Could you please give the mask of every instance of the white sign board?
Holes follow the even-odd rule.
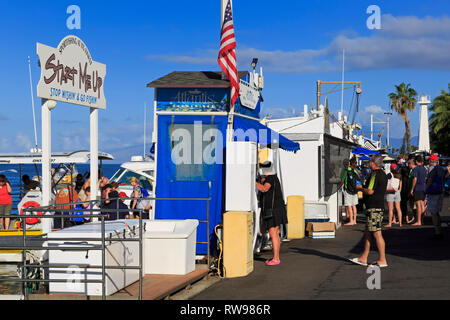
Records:
[[[254,111],[258,103],[260,94],[258,90],[250,85],[250,84],[242,80],[240,80],[240,96],[239,96],[241,104],[245,107],[246,107]]]
[[[41,69],[41,77],[37,87],[37,93],[38,97],[47,99],[85,106],[93,108],[106,109],[106,100],[104,94],[104,81],[106,74],[106,65],[93,61],[88,49],[81,39],[75,36],[67,36],[61,42],[56,49],[39,43],[37,43],[37,55],[38,53]]]

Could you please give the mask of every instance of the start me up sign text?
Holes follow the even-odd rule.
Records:
[[[56,49],[39,43],[37,43],[37,52],[39,59],[41,70],[41,76],[37,88],[37,93],[38,97],[47,99],[85,106],[93,108],[106,109],[106,100],[104,94],[104,81],[106,74],[106,65],[93,61],[88,49],[81,39],[75,36],[67,36],[61,42]]]

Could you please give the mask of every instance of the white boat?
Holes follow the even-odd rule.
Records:
[[[145,188],[148,192],[150,197],[154,197],[155,174],[156,170],[155,163],[153,157],[149,156],[144,157],[142,156],[132,156],[130,162],[126,162],[122,164],[119,170],[111,177],[110,182],[117,182],[119,185],[119,192],[123,192],[128,196],[126,197],[131,197],[133,188],[128,180],[132,177],[136,177],[138,180],[141,187]],[[125,204],[129,205],[131,200],[124,200]],[[150,219],[155,218],[152,215],[153,211],[152,209]]]

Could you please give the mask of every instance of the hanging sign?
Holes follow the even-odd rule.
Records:
[[[75,36],[66,36],[60,43],[56,49],[39,43],[37,43],[37,52],[39,59],[41,70],[41,76],[37,88],[37,97],[100,109],[106,109],[106,100],[104,94],[104,81],[106,74],[106,65],[93,61],[88,49],[81,39]]]
[[[241,80],[240,81],[240,94],[239,98],[240,98],[241,105],[254,111],[258,103],[260,94],[258,90],[245,81]]]

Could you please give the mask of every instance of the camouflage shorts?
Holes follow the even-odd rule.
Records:
[[[382,229],[382,225],[384,213],[384,209],[372,208],[374,209],[367,209],[366,212],[367,221],[366,224],[366,229],[370,232],[374,232],[381,231]]]

